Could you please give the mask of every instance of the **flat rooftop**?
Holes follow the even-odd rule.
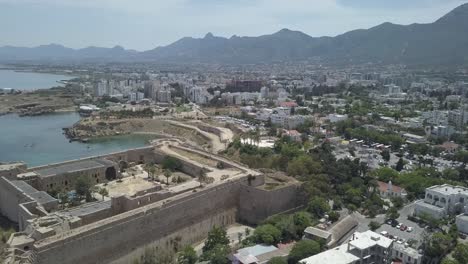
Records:
[[[56,201],[56,199],[47,193],[43,191],[39,191],[37,190],[27,183],[23,181],[17,180],[13,181],[11,181],[12,185],[19,189],[23,192],[28,195],[39,204],[45,204]]]
[[[362,233],[356,232],[354,235],[354,240],[353,240],[348,243],[352,246],[362,250],[365,249],[372,247],[376,245],[380,246],[381,247],[386,248],[390,247],[393,241],[393,240],[390,239],[374,232],[370,230]]]
[[[85,170],[102,168],[112,166],[113,162],[103,159],[98,159],[94,160],[86,160],[78,161],[61,165],[54,167],[39,169],[34,171],[41,177],[49,177],[66,173],[82,171]]]
[[[327,239],[333,235],[330,232],[326,231],[313,227],[307,227],[304,232],[311,235],[321,238]]]
[[[360,258],[348,252],[347,251],[347,244],[328,250],[300,261],[300,263],[309,264],[347,264],[352,263],[359,260]]]
[[[15,181],[11,181],[12,185],[19,189],[23,192],[29,195],[33,193],[38,192],[38,190],[34,188],[30,185],[23,181],[17,180],[13,180]]]
[[[398,250],[399,252],[403,252],[407,255],[414,259],[418,259],[419,258],[423,256],[418,252],[419,251],[413,248],[409,247],[408,247],[402,244],[394,243],[393,248],[394,250]]]
[[[467,195],[468,195],[468,188],[463,187],[459,186],[454,186],[446,184],[444,185],[438,185],[427,188],[429,190],[430,190],[446,195],[455,195],[461,193]]]
[[[79,217],[92,214],[100,211],[107,210],[111,208],[111,200],[107,200],[109,201],[102,201],[91,203],[86,204],[82,206],[63,211],[61,213],[66,215]]]

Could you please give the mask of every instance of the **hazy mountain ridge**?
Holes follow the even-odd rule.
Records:
[[[229,38],[217,37],[210,33],[203,38],[197,38],[185,37],[169,45],[142,52],[127,50],[119,46],[112,48],[89,47],[82,49],[72,49],[56,44],[47,45],[31,48],[12,47],[10,46],[0,47],[0,61],[42,60],[90,60],[123,61],[186,62],[236,63],[256,63],[282,61],[303,61],[315,58],[320,58],[326,61],[341,63],[375,62],[388,63],[427,64],[468,64],[468,4],[464,4],[444,16],[433,23],[425,24],[398,25],[390,23],[385,23],[369,29],[354,30],[335,37],[325,37],[315,38],[299,31],[283,29],[273,34],[254,37],[243,37],[233,36]]]

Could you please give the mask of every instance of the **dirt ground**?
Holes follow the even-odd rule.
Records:
[[[73,99],[77,97],[78,95],[69,91],[65,89],[51,89],[47,90],[38,90],[38,91],[20,94],[16,94],[0,95],[0,113],[16,112],[18,111],[15,107],[19,105],[30,104],[38,104],[41,106],[45,106],[52,107],[58,110],[73,110],[75,107]]]

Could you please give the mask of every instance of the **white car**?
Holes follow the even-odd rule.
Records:
[[[402,223],[399,223],[396,227],[396,229],[400,229],[402,225]]]
[[[408,232],[412,232],[413,231],[413,227],[408,227],[406,231]]]

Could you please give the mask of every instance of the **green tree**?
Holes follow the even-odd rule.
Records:
[[[262,243],[269,244],[267,245],[272,245],[279,242],[281,238],[281,231],[277,228],[274,226],[270,224],[266,224],[260,226],[255,229],[254,233],[255,239],[256,237],[257,242]]]
[[[468,151],[458,151],[455,155],[455,159],[460,162],[462,162],[465,166],[468,162]]]
[[[100,188],[98,193],[102,196],[102,200],[104,200],[104,197],[109,195],[108,190],[105,188]]]
[[[448,257],[446,257],[442,260],[441,264],[460,264],[459,262],[455,260]]]
[[[403,199],[404,198],[398,197],[395,197],[391,198],[391,201],[394,207],[398,209],[404,208],[403,207],[405,203]]]
[[[289,255],[288,259],[288,263],[291,264],[295,264],[299,262],[301,260],[308,257],[318,254],[320,251],[320,245],[318,242],[311,240],[301,240],[294,245]]]
[[[165,169],[164,171],[164,175],[166,178],[166,182],[168,186],[169,184],[169,178],[171,177],[172,173],[172,171],[168,169]]]
[[[203,252],[205,252],[214,249],[216,245],[228,246],[229,244],[229,240],[226,233],[225,229],[224,229],[220,227],[213,227],[208,234],[208,236],[204,246],[203,247]]]
[[[391,161],[390,160],[390,151],[386,149],[382,151],[381,154],[381,155],[384,161],[385,160],[387,162]]]
[[[196,252],[193,247],[189,246],[187,246],[180,252],[179,252],[177,260],[179,264],[194,264],[197,262],[198,258]]]
[[[454,252],[453,253],[453,258],[459,262],[460,263],[468,263],[468,245],[466,244],[458,244],[455,248]]]
[[[334,222],[338,221],[340,217],[340,213],[336,211],[332,211],[330,212],[329,213],[329,220],[333,222]]]
[[[381,225],[380,223],[373,221],[371,221],[368,226],[370,229],[370,230],[374,231],[378,229]]]
[[[398,171],[399,172],[403,170],[404,166],[404,162],[403,158],[400,158],[397,163],[395,168],[397,172]]]
[[[91,192],[91,188],[92,186],[88,177],[84,176],[81,176],[77,178],[77,180],[75,184],[75,190],[77,195],[79,196],[80,200],[84,197],[86,197],[86,200],[90,200]]]
[[[288,264],[287,259],[283,257],[274,257],[267,262],[269,264]]]
[[[179,170],[182,166],[181,162],[177,159],[173,157],[169,156],[166,156],[163,160],[161,164],[163,169],[168,169],[172,171],[174,171]]]
[[[67,192],[63,191],[62,191],[58,194],[58,198],[63,207],[65,207],[65,206],[69,201],[69,197]]]
[[[298,237],[302,237],[303,233],[306,228],[312,224],[312,219],[309,213],[305,212],[298,212],[293,215],[293,219],[296,231],[296,233]]]
[[[204,251],[202,255],[202,260],[209,261],[210,264],[227,264],[231,263],[227,257],[230,252],[229,246],[220,244],[216,244],[213,248],[207,251]]]
[[[438,258],[446,254],[449,250],[451,246],[452,242],[452,241],[451,237],[447,235],[440,232],[438,232],[433,234],[426,246],[425,251],[425,255],[431,258]]]
[[[326,199],[325,199],[321,197],[315,197],[311,199],[308,205],[308,211],[310,212],[317,217],[323,217],[326,213],[330,211],[330,207]]]
[[[399,211],[394,207],[390,207],[386,213],[387,217],[391,219],[396,219],[401,215],[397,212]]]

